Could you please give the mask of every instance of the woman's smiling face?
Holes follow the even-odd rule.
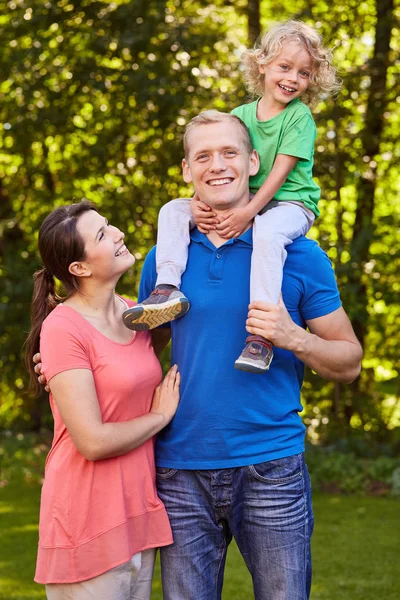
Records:
[[[114,279],[122,274],[134,264],[135,258],[127,248],[124,243],[125,234],[116,227],[109,224],[106,218],[95,211],[91,210],[80,216],[77,223],[77,230],[84,243],[85,249],[85,259],[79,262],[86,267],[88,271],[87,275],[103,280]]]

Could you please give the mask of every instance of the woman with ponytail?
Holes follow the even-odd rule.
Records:
[[[35,274],[31,314],[32,326],[26,344],[26,363],[34,386],[40,389],[32,361],[33,354],[41,351],[41,369],[50,389],[50,403],[54,419],[54,439],[46,464],[40,511],[39,544],[35,582],[45,584],[48,600],[146,600],[150,598],[155,548],[172,543],[172,536],[165,508],[155,492],[154,436],[171,421],[179,401],[179,374],[174,366],[161,384],[161,368],[153,350],[149,332],[131,332],[122,324],[122,313],[134,303],[115,294],[115,286],[121,275],[134,264],[134,258],[124,243],[124,234],[98,213],[94,205],[86,201],[55,209],[44,221],[39,232],[39,249],[44,267]],[[65,299],[57,295],[56,280],[65,288]]]

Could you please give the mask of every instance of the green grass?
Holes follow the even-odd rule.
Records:
[[[314,581],[311,600],[398,600],[400,596],[400,579],[398,575],[398,564],[400,532],[399,501],[391,498],[356,497],[316,495],[314,501],[316,524],[313,540]],[[44,588],[33,583],[37,538],[37,526],[39,502],[39,485],[34,482],[28,484],[19,479],[12,482],[0,489],[0,600],[45,600]],[[223,600],[250,600],[252,596],[251,580],[237,549],[233,542],[229,548]],[[157,565],[154,582],[152,600],[162,600],[159,566]]]
[[[37,528],[40,487],[36,484],[28,485],[19,481],[11,483],[0,489],[0,600],[41,600],[45,598],[44,588],[33,583],[33,579],[38,535]]]

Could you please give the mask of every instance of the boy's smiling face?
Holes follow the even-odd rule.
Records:
[[[201,200],[216,210],[222,210],[246,205],[249,201],[249,176],[257,173],[259,168],[259,160],[258,155],[254,150],[249,154],[243,134],[236,122],[225,119],[220,122],[199,125],[190,131],[188,139],[189,153],[182,163],[184,179],[186,183],[193,183],[197,194]]]
[[[285,106],[292,100],[299,97],[307,90],[309,83],[309,77],[313,66],[313,62],[312,58],[306,49],[298,42],[293,40],[283,43],[282,50],[279,55],[268,64],[259,66],[260,73],[264,74],[264,96],[268,97],[281,105]]]

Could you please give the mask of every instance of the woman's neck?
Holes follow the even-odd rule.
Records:
[[[115,294],[115,288],[106,286],[99,287],[90,285],[82,285],[79,290],[67,299],[64,303],[84,315],[107,319],[112,318],[116,312],[120,312],[120,301]]]
[[[122,318],[123,314],[127,307],[125,302],[115,294],[114,288],[108,289],[103,286],[100,290],[96,290],[96,292],[81,289],[70,297],[65,304],[77,312],[96,329],[111,340],[120,343],[129,343],[134,339],[135,334],[124,326]]]

